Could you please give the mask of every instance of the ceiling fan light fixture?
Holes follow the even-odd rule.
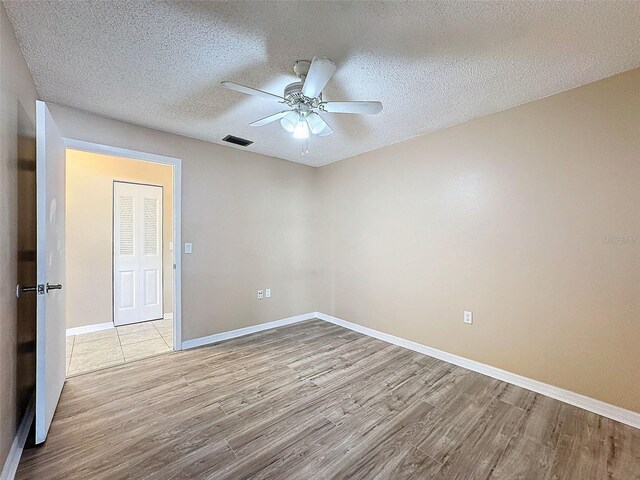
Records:
[[[311,112],[306,118],[309,128],[312,134],[316,135],[323,131],[326,125],[322,118],[315,112]]]
[[[289,133],[293,133],[297,124],[298,124],[300,119],[300,115],[295,111],[291,111],[286,115],[282,118],[280,122],[282,127]]]
[[[322,137],[323,136],[327,136],[332,134],[333,132],[333,131],[329,126],[325,124],[325,127],[318,135]]]
[[[293,133],[293,137],[297,139],[307,139],[310,135],[310,131],[309,126],[305,117],[301,115],[300,116],[299,120],[294,129]]]

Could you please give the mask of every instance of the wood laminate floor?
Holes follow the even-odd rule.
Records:
[[[314,320],[220,343],[209,347],[168,354],[70,378],[65,385],[45,446],[25,451],[17,474],[18,479],[301,479],[425,479],[640,480],[640,431],[538,394],[318,320]]]

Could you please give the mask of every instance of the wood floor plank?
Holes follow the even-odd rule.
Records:
[[[605,418],[570,405],[561,405],[560,439],[557,451],[562,454],[556,456],[556,460],[552,467],[552,474],[558,478],[594,480],[599,478],[614,479],[626,479],[635,480],[640,479],[640,455],[639,432],[629,428],[612,420]]]
[[[560,435],[559,425],[559,418],[561,411],[562,403],[551,398],[536,394],[533,402],[527,411],[528,415],[522,427],[522,433],[529,438],[545,446],[555,449]]]
[[[442,403],[432,411],[430,421],[421,429],[414,432],[411,439],[413,445],[436,460],[443,463],[456,451],[473,431],[490,404],[487,398],[475,398],[464,396],[458,396],[451,402],[447,404]]]
[[[337,459],[344,457],[344,451],[348,452],[363,442],[361,439],[389,421],[369,408],[355,406],[349,415],[343,417],[338,425],[334,424],[334,428],[329,429],[322,435],[305,444],[302,448],[296,448],[296,457],[288,456],[261,471],[257,478],[296,480],[303,480],[311,478],[319,478],[327,473],[325,466],[331,464]]]
[[[309,445],[314,445],[318,439],[336,427],[324,417],[316,414],[299,420],[289,428],[279,431],[271,431],[260,439],[259,447],[249,455],[238,454],[239,460],[230,467],[209,476],[210,479],[226,479],[233,480],[241,478],[252,479],[271,479],[279,472],[285,478],[289,468],[295,468],[301,457],[299,452],[307,449]],[[252,445],[253,449],[257,445]]]
[[[441,465],[428,456],[411,445],[403,445],[395,454],[392,458],[387,461],[379,472],[375,475],[374,480],[402,480],[417,479],[446,480]]]
[[[376,429],[370,431],[361,436],[357,445],[346,452],[349,455],[341,455],[332,463],[323,466],[319,472],[319,478],[352,479],[383,478],[389,466],[399,462],[399,458],[406,457],[408,451],[413,448],[409,440],[412,434],[412,428],[426,421],[433,407],[425,402],[416,402],[391,421],[387,422]],[[435,465],[437,463],[432,459],[428,459]],[[424,452],[420,453],[425,456]]]
[[[600,416],[456,366],[318,320],[314,320],[241,337],[206,347],[158,356],[70,378],[65,386],[45,445],[25,451],[18,469],[17,479],[98,479],[121,480],[208,479],[301,480],[358,479],[397,480],[407,479],[558,480],[640,480],[640,431]]]
[[[489,480],[548,480],[550,477],[550,471],[554,456],[554,450],[539,444],[522,435],[518,435],[512,436],[504,452],[491,472]]]
[[[504,387],[498,394],[496,397],[504,402],[525,410],[530,410],[534,403],[537,394],[536,393],[514,385],[501,382]]]
[[[474,427],[465,437],[462,441],[456,443],[455,448],[449,450],[443,458],[445,462],[442,471],[446,473],[446,478],[453,480],[486,480],[497,466],[507,447],[511,438],[524,420],[524,411],[494,398],[483,412],[480,418],[474,423]]]

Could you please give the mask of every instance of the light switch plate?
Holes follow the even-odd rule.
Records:
[[[185,254],[191,254],[192,252],[192,243],[185,243],[185,247],[184,250]]]
[[[270,290],[269,288],[265,290],[265,296],[266,298],[270,298],[271,296],[271,288]]]

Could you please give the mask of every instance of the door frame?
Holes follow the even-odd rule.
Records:
[[[173,350],[182,350],[182,317],[181,313],[182,301],[181,289],[182,279],[182,253],[181,230],[181,174],[182,160],[178,158],[116,147],[64,137],[65,148],[112,156],[121,157],[173,166],[173,200],[172,204],[173,212],[172,218],[173,222],[174,264],[173,287]]]

